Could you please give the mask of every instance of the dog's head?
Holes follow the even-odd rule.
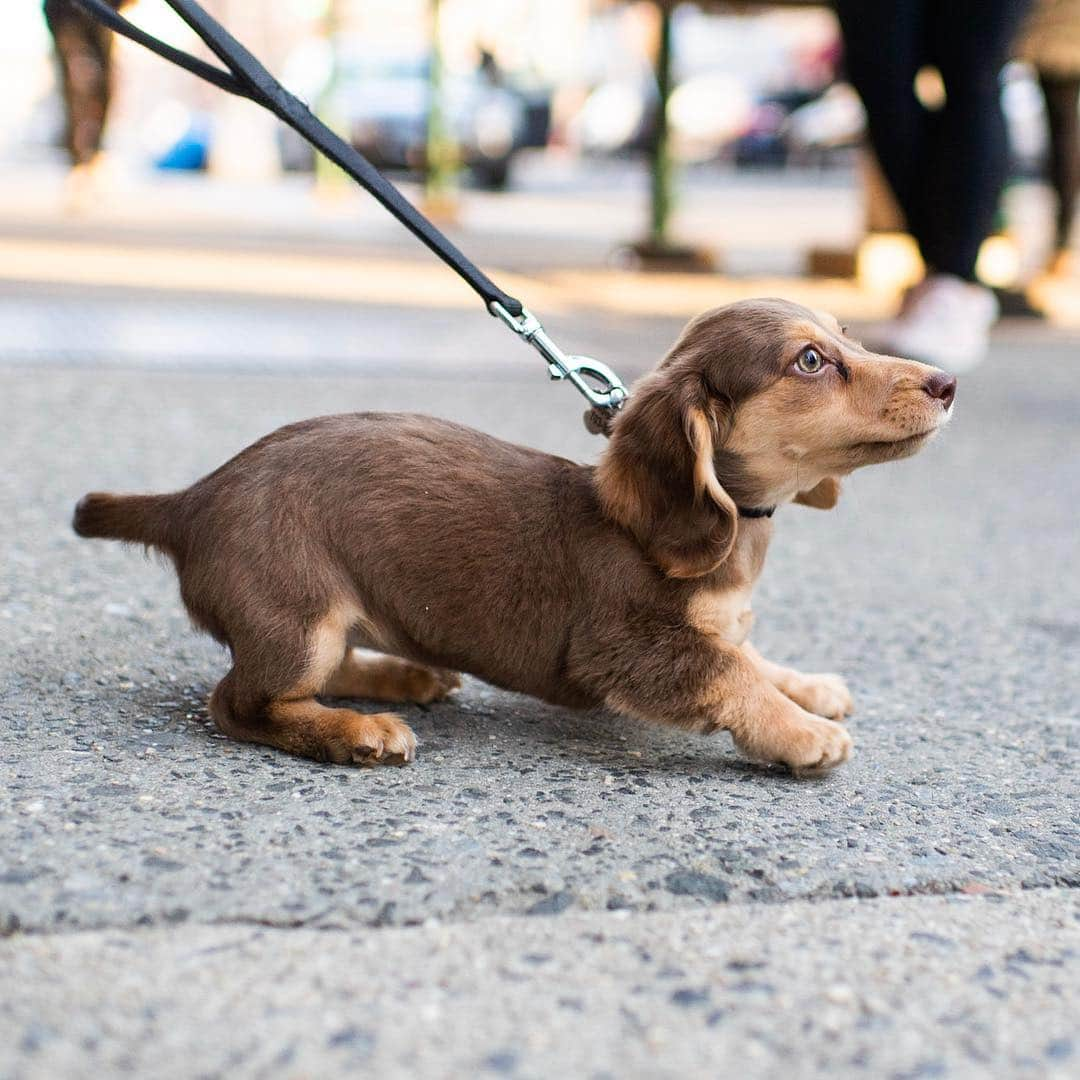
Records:
[[[847,337],[835,319],[783,300],[740,301],[693,319],[662,363],[637,384],[628,403],[613,425],[610,442],[596,474],[604,513],[631,531],[654,562],[672,577],[696,578],[720,566],[733,548],[738,526],[738,506],[761,507],[791,501],[826,509],[836,504],[840,477],[862,466],[909,456],[921,448],[950,415],[956,381],[940,370],[911,361],[872,354]]]

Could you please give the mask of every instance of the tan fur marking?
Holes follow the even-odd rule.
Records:
[[[834,477],[827,477],[808,490],[800,491],[793,501],[799,504],[823,510],[832,509],[838,504],[841,488],[841,481]]]
[[[269,700],[260,718],[248,718],[235,712],[221,695],[226,681],[216,689],[211,700],[211,712],[219,728],[236,738],[262,743],[298,755],[339,764],[407,764],[415,757],[416,740],[410,728],[393,713],[363,714],[350,709],[326,707],[314,698],[342,666],[348,630],[361,619],[361,610],[353,603],[339,603],[310,632],[305,668],[297,684]]]
[[[362,714],[350,709],[327,707],[310,698],[275,702],[268,709],[272,728],[256,740],[293,753],[339,764],[407,764],[415,757],[416,739],[410,728],[396,715],[387,713]]]
[[[737,509],[733,501],[723,488],[716,474],[714,464],[714,445],[710,423],[705,415],[699,409],[691,409],[688,414],[688,429],[694,451],[694,479],[696,496],[700,498],[706,495],[722,509],[733,517],[737,517]]]
[[[688,604],[687,619],[691,626],[710,636],[715,636],[733,645],[741,645],[748,635],[753,624],[753,615],[750,605],[752,587],[713,590],[703,588],[693,596]]]
[[[396,641],[393,635],[386,627],[379,625],[367,611],[359,607],[355,607],[352,612],[347,634],[348,644],[351,646],[393,654],[397,649]]]
[[[283,696],[287,698],[305,698],[319,693],[332,673],[338,669],[345,654],[348,628],[360,619],[360,610],[356,605],[342,603],[331,610],[311,632],[306,666],[300,682]]]
[[[606,702],[609,708],[643,720],[670,724],[703,732],[729,730],[738,749],[753,760],[785,764],[798,775],[810,776],[824,773],[849,759],[853,744],[851,737],[841,724],[815,716],[804,710],[761,677],[750,664],[717,687],[709,698],[699,701],[694,709],[681,713],[666,709],[648,709],[620,693],[611,694]]]
[[[743,641],[742,650],[765,679],[798,705],[816,715],[839,721],[852,713],[854,709],[853,699],[843,679],[838,675],[829,673],[805,674],[772,662],[763,657],[749,641]]]
[[[434,669],[392,656],[371,655],[357,649],[349,649],[339,668],[329,679],[322,692],[329,696],[370,698],[384,701],[426,704],[446,697],[461,686],[460,677],[454,673],[439,669]]]
[[[730,728],[735,743],[749,758],[767,762],[780,762],[786,764],[798,775],[815,775],[823,773],[847,760],[852,752],[852,738],[841,724],[815,716],[803,709],[772,686],[767,686],[770,693],[758,708]]]

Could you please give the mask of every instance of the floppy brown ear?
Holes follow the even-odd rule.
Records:
[[[794,502],[803,505],[823,510],[832,509],[838,502],[842,484],[838,478],[826,477],[815,486],[807,491],[801,492],[795,497]]]
[[[672,578],[699,578],[719,566],[731,552],[736,536],[738,514],[735,504],[719,482],[713,463],[718,434],[717,424],[707,392],[699,379],[687,376],[681,387],[671,371],[657,371],[639,384],[624,411],[615,421],[608,449],[597,471],[597,485],[602,507],[607,516],[632,532],[650,559]]]

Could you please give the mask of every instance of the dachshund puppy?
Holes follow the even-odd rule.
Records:
[[[222,732],[315,759],[340,763],[400,764],[413,760],[417,740],[399,717],[325,705],[320,696],[430,702],[458,687],[457,671],[567,707],[598,708],[704,733],[725,730],[751,759],[784,764],[798,773],[822,773],[848,759],[853,741],[840,722],[853,705],[838,676],[800,674],[767,661],[749,644],[751,590],[762,568],[776,506],[793,501],[825,509],[836,504],[840,477],[861,466],[913,455],[948,420],[956,380],[922,363],[873,355],[847,337],[834,319],[781,300],[756,300],[716,309],[692,321],[661,364],[639,382],[614,424],[599,467],[587,467],[426,416],[366,413],[324,417],[293,424],[268,435],[186,490],[160,495],[87,494],[75,510],[76,533],[141,543],[164,551],[175,563],[184,602],[195,623],[230,648],[233,664],[210,698],[210,712]]]

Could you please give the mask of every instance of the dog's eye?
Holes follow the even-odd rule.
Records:
[[[825,361],[819,351],[812,347],[807,347],[800,354],[796,361],[797,368],[804,373],[809,374],[815,374],[820,372],[825,365]]]

